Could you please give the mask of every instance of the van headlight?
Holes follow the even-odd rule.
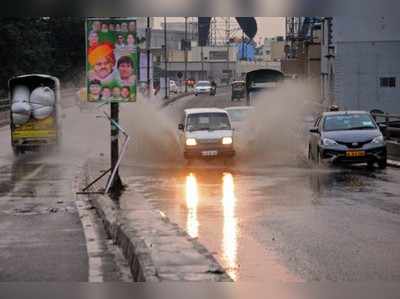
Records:
[[[373,144],[383,144],[384,142],[384,137],[381,135],[376,137],[370,142]]]
[[[335,140],[327,138],[323,138],[322,143],[322,144],[327,146],[336,145],[338,144]]]
[[[197,143],[196,139],[192,138],[187,138],[186,141],[186,145],[189,146],[196,146],[197,144]]]
[[[222,144],[227,145],[229,145],[233,143],[232,137],[224,137],[222,140]]]

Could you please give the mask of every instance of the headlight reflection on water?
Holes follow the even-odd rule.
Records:
[[[229,275],[235,280],[238,278],[238,265],[237,258],[238,236],[238,227],[236,213],[236,201],[233,175],[229,173],[224,173],[222,179],[222,202],[223,220],[221,251],[222,253],[220,257],[223,265]],[[191,172],[186,178],[186,203],[187,211],[186,230],[190,237],[197,238],[199,234],[198,207],[199,203],[199,185],[196,176]]]
[[[234,185],[234,180],[232,174],[228,173],[223,173],[223,197],[222,201],[223,205],[223,215],[224,219],[223,226],[223,238],[222,243],[224,266],[226,267],[227,273],[231,276],[233,280],[236,280],[238,275],[237,252],[237,236],[238,238],[237,220],[235,212],[236,206],[236,201]]]
[[[199,199],[198,187],[197,180],[194,174],[190,173],[186,178],[186,202],[188,211],[187,218],[187,231],[189,235],[193,238],[198,237],[199,223],[197,217],[197,210]]]

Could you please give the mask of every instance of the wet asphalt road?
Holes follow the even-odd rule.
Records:
[[[133,186],[157,207],[194,237],[198,238],[214,254],[235,280],[242,281],[368,281],[376,280],[400,281],[400,170],[392,168],[384,170],[369,170],[361,166],[338,168],[314,168],[304,160],[305,151],[294,160],[238,159],[235,164],[227,167],[218,162],[196,163],[189,168],[182,162],[146,165],[145,161],[126,161],[121,170],[125,182]],[[202,96],[184,99],[166,108],[165,113],[174,117],[177,123],[182,109],[192,107],[224,107],[230,105],[229,93],[220,93],[215,97]]]
[[[82,222],[82,216],[78,212],[75,195],[72,186],[80,167],[89,155],[98,153],[102,148],[106,148],[105,139],[96,138],[96,129],[109,132],[109,125],[103,120],[95,118],[96,114],[80,113],[78,109],[72,108],[63,112],[67,115],[65,120],[63,146],[59,152],[28,153],[19,157],[14,157],[10,145],[10,132],[8,126],[0,129],[0,282],[88,282],[93,276],[93,269],[96,270],[96,282],[100,275],[103,281],[121,281],[121,275],[114,259],[113,246],[107,243],[106,236],[93,211],[87,211],[84,223],[93,230],[90,241],[86,239]],[[100,262],[95,263],[90,262],[89,250],[92,258]],[[91,141],[90,136],[94,137]]]

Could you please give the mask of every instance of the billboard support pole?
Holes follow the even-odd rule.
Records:
[[[110,182],[109,183],[111,187],[110,188],[111,193],[117,195],[123,190],[123,185],[118,170],[117,165],[119,158],[119,140],[118,142],[119,128],[113,123],[119,124],[119,103],[110,102],[111,118],[112,119],[111,126],[111,169],[115,169],[114,176],[109,177]]]

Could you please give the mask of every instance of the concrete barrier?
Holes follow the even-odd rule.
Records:
[[[232,281],[210,252],[195,239],[193,239],[185,232],[154,208],[149,201],[135,191],[128,188],[122,195],[117,203],[107,196],[95,194],[89,197],[92,204],[96,209],[108,234],[121,249],[129,264],[134,281],[142,282],[182,281],[211,282],[228,282]],[[92,165],[86,165],[84,177],[87,182],[92,179],[92,173],[97,173],[99,169]],[[94,185],[92,191],[98,191],[98,187]]]

